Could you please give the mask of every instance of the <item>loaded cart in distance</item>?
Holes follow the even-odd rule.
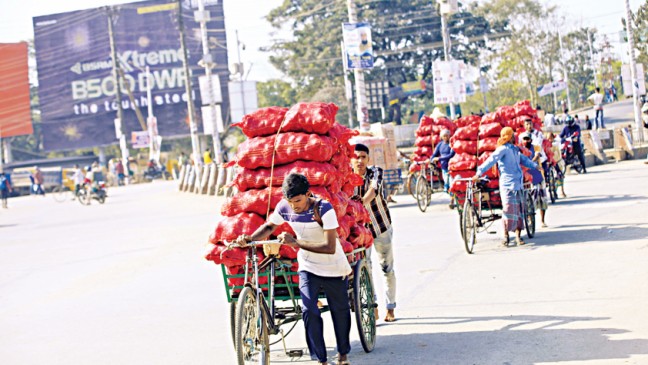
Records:
[[[226,293],[230,308],[231,334],[236,353],[238,364],[269,364],[271,345],[282,342],[286,355],[293,357],[300,357],[304,355],[302,350],[287,350],[284,339],[293,330],[302,316],[299,291],[298,272],[294,270],[296,261],[279,258],[279,244],[277,240],[252,242],[247,247],[246,263],[242,273],[229,274],[225,265],[221,265],[225,282]],[[370,267],[365,257],[367,251],[363,247],[346,254],[353,271],[349,278],[348,290],[351,309],[355,317],[361,344],[365,352],[371,352],[375,346],[376,327],[374,290]],[[263,246],[267,256],[261,261],[257,254],[257,246]],[[329,310],[329,306],[324,303],[320,311],[325,312]],[[274,342],[270,343],[270,336],[280,335]],[[285,333],[284,326],[291,326]],[[321,295],[321,300],[325,302],[325,297]]]

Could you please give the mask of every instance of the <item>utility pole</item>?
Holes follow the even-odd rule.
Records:
[[[242,110],[242,114],[245,116],[246,112],[245,98],[243,72],[244,73],[243,65],[241,61],[240,48],[241,42],[240,44],[238,33],[238,29],[234,32],[236,33],[237,49],[238,64],[237,68],[240,78],[240,88],[241,94]]]
[[[447,21],[446,14],[441,14],[442,37],[443,39],[444,61],[448,62],[452,59],[450,57],[449,46],[449,41],[447,25]],[[455,120],[456,116],[454,104],[453,102],[449,102],[451,120]]]
[[[349,126],[352,130],[353,126],[353,111],[352,113],[353,105],[353,97],[349,79],[348,76],[348,71],[346,59],[347,59],[346,53],[344,47],[344,43],[342,40],[341,45],[341,51],[343,67],[344,82],[345,90],[345,95],[347,100],[348,108],[348,116]]]
[[[222,150],[219,131],[218,132],[215,94],[212,79],[212,69],[215,65],[212,58],[209,48],[207,29],[206,23],[210,19],[210,15],[208,11],[205,11],[204,0],[198,0],[199,9],[196,15],[200,23],[203,55],[203,60],[208,87],[208,96],[210,101],[209,105],[212,124],[212,134],[214,153],[214,159],[219,166],[222,162]],[[237,33],[237,43],[238,41],[238,31]]]
[[[121,85],[118,69],[118,64],[119,60],[117,56],[113,27],[113,23],[115,12],[115,8],[107,5],[106,10],[108,18],[108,23],[109,41],[111,50],[112,68],[112,75],[116,94],[117,110],[117,117],[115,121],[116,133],[119,141],[122,158],[122,163],[126,171],[128,171],[128,166],[129,152],[126,141],[126,137],[124,131],[122,100]]]
[[[145,69],[147,89],[147,129],[149,133],[149,159],[153,159],[158,162],[160,157],[160,147],[157,141],[158,132],[157,125],[157,121],[153,113],[152,94],[152,87],[151,83],[152,79],[150,71],[150,67],[146,65]]]
[[[182,11],[182,0],[177,0],[178,12],[178,23],[180,35],[180,43],[182,55],[183,67],[185,75],[185,89],[187,96],[188,117],[189,119],[193,156],[194,162],[196,166],[200,166],[200,142],[197,133],[197,126],[195,120],[195,108],[192,96],[191,80],[191,76],[188,63],[188,56],[186,47],[185,32]]]
[[[595,64],[593,53],[593,49],[591,35],[591,34],[588,28],[587,31],[588,43],[589,47],[590,59],[591,67],[593,71],[594,75],[595,86],[599,88],[598,73]]]
[[[356,115],[360,129],[367,131],[370,129],[370,125],[368,117],[368,108],[365,85],[364,72],[362,69],[355,68],[354,72],[356,95],[356,108],[357,106]],[[347,0],[348,16],[349,23],[357,23],[357,12],[355,7],[354,0]]]
[[[569,82],[568,74],[567,69],[564,58],[564,54],[562,38],[560,31],[558,33],[558,37],[560,49],[561,57],[561,61],[563,68],[564,80],[566,84],[567,102],[568,107],[569,111],[572,111],[572,107],[570,95]]]
[[[643,143],[643,128],[638,97],[639,89],[639,85],[637,79],[636,64],[634,46],[634,33],[632,19],[632,15],[629,0],[625,0],[626,14],[626,21],[627,35],[630,59],[630,66],[632,83],[633,99],[633,105],[634,117],[637,130],[637,142],[641,144]]]

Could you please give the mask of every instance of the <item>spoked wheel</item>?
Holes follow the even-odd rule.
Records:
[[[365,352],[369,353],[374,349],[376,336],[376,327],[375,308],[377,307],[374,300],[374,289],[371,275],[371,271],[365,260],[359,260],[354,267],[354,275],[353,292],[354,298],[353,302],[356,321],[362,346]]]
[[[424,175],[420,175],[417,179],[416,184],[416,197],[418,206],[421,211],[425,212],[430,202],[430,187]]]
[[[52,189],[52,194],[56,202],[64,202],[70,191],[66,188],[61,186],[57,186]]]
[[[405,187],[407,191],[407,193],[411,195],[416,199],[416,193],[415,189],[416,181],[416,175],[413,173],[409,173],[405,183]]]
[[[580,163],[580,161],[579,159],[575,157],[572,161],[572,168],[579,174],[581,174],[583,171],[583,167]]]
[[[87,189],[82,188],[79,192],[77,196],[78,197],[78,201],[83,205],[90,205],[92,199],[90,194],[87,190]]]
[[[269,349],[269,339],[265,312],[262,310],[257,311],[257,304],[255,292],[251,287],[246,287],[240,292],[235,315],[236,319],[235,332],[235,346],[237,355],[238,365],[248,365],[255,364],[268,365],[270,356]]]
[[[470,201],[469,202],[468,198],[464,204],[463,211],[463,216],[460,221],[462,222],[463,229],[462,230],[462,234],[466,249],[467,253],[472,254],[476,240],[477,223],[475,213]]]
[[[524,222],[526,231],[528,238],[533,238],[535,233],[535,209],[533,197],[527,193],[522,204],[526,204],[523,208],[524,216]]]

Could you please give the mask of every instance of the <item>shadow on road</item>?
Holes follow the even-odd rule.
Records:
[[[607,225],[602,227],[598,226],[595,228],[578,228],[570,230],[559,229],[542,231],[532,240],[527,240],[534,246],[546,246],[575,243],[592,242],[614,242],[636,240],[643,239],[648,236],[648,228],[625,225]],[[555,228],[576,227],[574,226],[560,226]]]
[[[622,201],[648,200],[648,197],[640,195],[597,195],[595,196],[577,196],[560,199],[557,201],[566,203],[570,205],[576,205],[594,203],[612,203]]]
[[[386,363],[429,364],[491,364],[528,365],[547,362],[627,359],[633,355],[648,354],[648,339],[612,340],[608,336],[627,333],[627,330],[611,328],[592,328],[568,329],[555,327],[577,323],[579,327],[584,326],[583,322],[605,320],[609,318],[579,317],[532,316],[505,316],[499,317],[449,318],[421,318],[401,319],[390,326],[399,324],[410,326],[430,326],[432,332],[378,336],[376,349],[370,354],[363,353],[359,344],[355,343],[351,359],[355,365]],[[434,332],[434,326],[443,326],[446,331],[449,325],[470,323],[481,329],[487,326],[512,321],[516,323],[503,325],[496,330],[484,330],[449,332]]]

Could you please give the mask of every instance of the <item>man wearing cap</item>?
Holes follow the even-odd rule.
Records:
[[[383,170],[375,166],[368,167],[369,149],[365,144],[355,144],[355,156],[352,160],[353,171],[363,177],[364,184],[355,188],[353,199],[360,200],[367,209],[370,216],[370,222],[368,226],[374,238],[374,247],[379,257],[382,270],[384,274],[386,291],[386,305],[387,311],[384,321],[389,322],[396,321],[394,312],[396,305],[395,295],[396,291],[396,279],[394,270],[393,247],[392,243],[393,233],[391,215],[386,203],[387,193],[383,186]],[[371,260],[371,252],[367,257]]]
[[[449,171],[449,161],[455,154],[451,147],[449,143],[450,135],[450,131],[447,129],[443,129],[440,134],[441,140],[437,145],[431,158],[431,163],[433,164],[440,163],[443,176],[444,186],[444,192],[449,193],[450,186],[451,182]],[[451,195],[451,199],[450,208],[453,209],[454,207],[454,200]]]

